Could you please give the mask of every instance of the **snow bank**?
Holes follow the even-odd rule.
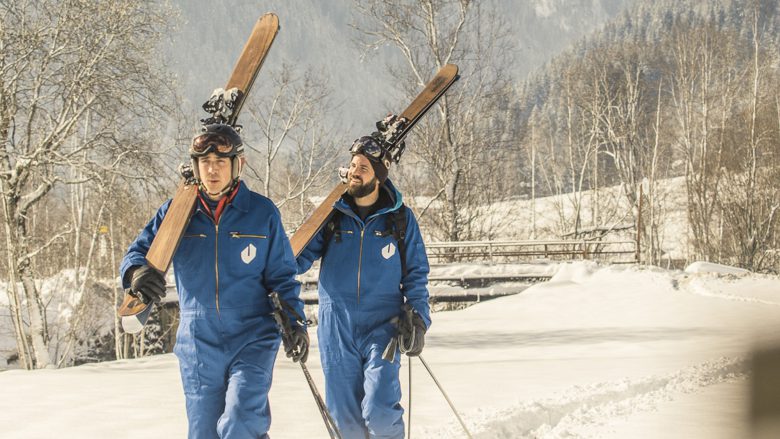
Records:
[[[738,275],[745,275],[751,272],[745,269],[714,263],[701,261],[697,261],[690,264],[684,271],[688,273],[714,273]]]
[[[549,281],[552,283],[566,283],[564,282],[580,283],[589,277],[599,269],[597,262],[587,261],[577,262],[561,264],[556,272]]]
[[[91,348],[91,343],[96,341],[96,336],[108,334],[113,328],[114,302],[114,287],[116,283],[110,279],[89,279],[85,289],[87,301],[84,305],[85,318],[75,319],[74,310],[81,302],[81,285],[85,271],[80,272],[79,280],[74,269],[66,269],[48,278],[34,281],[46,308],[48,332],[50,338],[49,349],[51,358],[56,360],[66,349],[66,341],[70,331],[72,322],[78,320],[79,326],[75,331],[78,336],[78,340],[71,352],[76,355],[85,355]],[[9,366],[9,359],[18,355],[13,324],[8,307],[8,282],[0,282],[0,369]],[[22,297],[22,308],[26,309],[26,302],[21,284],[17,288]]]

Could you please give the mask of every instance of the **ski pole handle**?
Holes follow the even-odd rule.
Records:
[[[397,336],[394,336],[387,345],[382,355],[382,359],[387,361],[393,363],[395,359],[395,353],[397,349],[398,341]]]
[[[291,338],[292,330],[288,316],[284,312],[282,308],[280,299],[277,292],[271,292],[269,295],[273,308],[272,314],[275,320],[280,332],[285,350],[288,350],[292,342]]]
[[[390,340],[386,346],[385,350],[383,352],[382,359],[387,361],[393,363],[395,359],[395,355],[398,345],[398,339],[399,335],[397,330],[396,332]],[[399,325],[399,317],[394,317],[389,323],[393,324],[397,329]]]

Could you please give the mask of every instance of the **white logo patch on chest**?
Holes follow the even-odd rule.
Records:
[[[246,264],[248,264],[254,260],[256,256],[256,248],[253,244],[249,244],[241,253],[241,257],[242,261]]]
[[[385,259],[389,259],[390,258],[395,254],[396,250],[396,246],[392,243],[391,243],[384,247],[383,247],[381,251],[382,255]]]

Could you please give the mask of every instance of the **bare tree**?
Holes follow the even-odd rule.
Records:
[[[362,34],[361,41],[366,53],[388,44],[399,51],[406,66],[388,66],[399,85],[410,99],[415,96],[434,72],[449,62],[458,64],[463,78],[440,102],[434,115],[430,113],[407,142],[415,144],[409,150],[410,159],[404,161],[399,171],[415,166],[411,174],[418,174],[422,168],[428,177],[427,194],[442,207],[428,211],[426,205],[421,216],[432,227],[432,235],[451,241],[473,238],[478,231],[471,226],[480,214],[479,204],[488,201],[486,194],[498,194],[501,189],[490,185],[501,177],[488,181],[489,174],[503,175],[499,163],[505,163],[507,139],[502,135],[508,131],[507,119],[499,116],[511,92],[506,74],[512,58],[507,31],[500,18],[492,15],[489,3],[466,0],[439,1],[429,0],[356,0],[356,8],[362,18],[354,25]]]
[[[46,313],[43,298],[35,283],[34,258],[55,243],[69,229],[50,230],[46,237],[36,236],[30,222],[36,210],[62,183],[81,184],[91,180],[100,171],[113,171],[122,174],[124,167],[147,154],[138,150],[142,124],[167,113],[157,102],[171,102],[165,79],[151,64],[158,41],[167,24],[170,12],[151,2],[110,2],[89,3],[73,0],[21,0],[0,3],[0,158],[0,195],[2,202],[9,298],[21,366],[42,368],[51,365]],[[73,141],[77,132],[88,124],[87,134]],[[152,167],[124,174],[145,175]],[[28,309],[20,308],[25,301]]]
[[[526,149],[533,152],[533,159],[538,165],[547,193],[557,195],[553,205],[557,212],[557,235],[578,236],[599,236],[624,220],[625,211],[608,191],[600,191],[600,184],[615,181],[616,157],[621,157],[628,146],[623,145],[625,132],[617,128],[618,122],[616,115],[623,114],[618,108],[624,96],[623,88],[616,86],[616,73],[610,61],[621,55],[618,49],[607,50],[593,49],[584,56],[573,60],[570,64],[552,66],[554,81],[544,106],[534,107],[529,118],[530,127],[521,139]],[[533,96],[521,96],[521,101],[533,100]],[[539,139],[544,139],[545,147],[539,148]],[[586,213],[589,208],[590,212],[588,225]]]
[[[547,231],[559,236],[565,234],[574,227],[567,214],[567,207],[564,203],[564,194],[569,190],[565,181],[569,168],[563,159],[558,146],[561,142],[559,136],[561,124],[554,109],[557,105],[551,105],[539,111],[544,115],[533,121],[535,130],[540,132],[541,148],[536,148],[534,144],[536,154],[543,158],[539,167],[540,175],[546,194],[555,196],[552,201],[555,208],[557,221],[555,221],[556,231]]]
[[[776,93],[778,81],[776,66],[779,59],[776,52],[762,48],[762,38],[766,31],[761,25],[761,1],[754,0],[749,4],[751,37],[749,46],[750,61],[746,66],[746,93],[749,97],[748,104],[737,116],[737,129],[742,134],[729,150],[733,150],[733,154],[729,154],[728,172],[724,175],[723,195],[719,198],[724,228],[728,230],[721,245],[726,248],[726,256],[731,256],[741,266],[754,270],[767,268],[766,258],[780,232],[780,196],[776,187],[780,166],[777,157],[778,128],[772,115],[778,113],[777,100],[770,97],[768,93]]]
[[[724,165],[724,135],[727,130],[726,122],[734,110],[733,105],[738,94],[739,78],[730,71],[740,57],[740,51],[735,48],[734,36],[718,29],[714,25],[702,23],[697,20],[687,21],[681,20],[674,27],[669,39],[671,60],[671,72],[668,76],[672,101],[675,143],[684,160],[690,225],[693,233],[694,257],[709,259],[715,254],[718,246],[716,213],[722,182],[721,170]]]
[[[334,182],[336,174],[334,167],[337,148],[344,144],[344,137],[335,133],[335,128],[327,126],[323,115],[338,112],[338,106],[331,97],[332,92],[327,80],[312,72],[301,73],[292,66],[284,65],[280,71],[271,75],[274,83],[273,93],[254,100],[249,112],[253,120],[260,128],[260,136],[246,136],[256,141],[248,142],[249,155],[247,176],[257,178],[263,186],[263,193],[272,199],[283,212],[288,228],[294,229],[302,222],[311,210],[310,196],[323,186]],[[254,165],[255,161],[260,162],[259,170]]]
[[[646,195],[649,202],[647,218],[645,222],[647,226],[645,237],[645,255],[643,259],[646,263],[657,265],[660,261],[660,222],[663,215],[664,198],[659,190],[658,185],[661,174],[660,165],[663,155],[668,154],[662,148],[661,143],[662,99],[663,77],[659,78],[656,97],[655,120],[653,127],[653,142],[648,163],[648,171],[647,176],[648,188]]]
[[[344,137],[336,134],[334,128],[326,126],[324,122],[316,117],[323,112],[314,112],[314,118],[307,118],[296,137],[293,145],[286,153],[283,161],[284,165],[279,173],[281,178],[285,183],[283,187],[284,191],[277,199],[277,203],[284,215],[286,226],[291,232],[298,228],[309,215],[315,206],[311,196],[321,193],[323,188],[329,188],[336,182],[338,162],[342,156],[338,155],[339,149],[346,151],[344,147],[346,141]]]

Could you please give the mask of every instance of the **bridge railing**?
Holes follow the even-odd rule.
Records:
[[[631,240],[613,241],[580,239],[582,240],[529,240],[481,241],[426,242],[426,249],[429,260],[442,263],[453,262],[479,261],[492,262],[516,262],[537,259],[559,260],[592,259],[627,263],[636,262],[638,256],[636,241]]]

